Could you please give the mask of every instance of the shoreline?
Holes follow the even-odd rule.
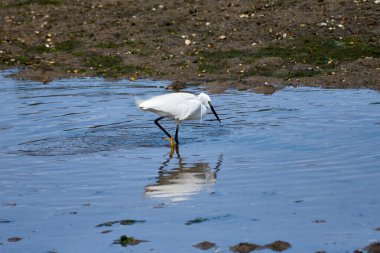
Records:
[[[160,4],[152,0],[133,3],[115,0],[106,0],[90,3],[71,0],[44,0],[20,1],[2,0],[0,4],[0,16],[5,17],[0,33],[0,69],[22,67],[22,71],[12,77],[48,83],[54,79],[76,77],[103,77],[107,79],[142,79],[165,80],[182,83],[210,85],[210,91],[221,92],[227,88],[267,93],[273,92],[280,87],[291,85],[331,88],[364,88],[380,90],[380,23],[377,19],[380,7],[375,1],[344,1],[338,2],[325,0],[315,1],[270,1],[258,0],[253,3],[244,1],[221,2],[188,0],[170,1]]]

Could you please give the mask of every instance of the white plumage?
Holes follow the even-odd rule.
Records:
[[[153,97],[147,100],[143,101],[136,101],[137,105],[141,110],[153,112],[161,116],[155,120],[155,124],[167,135],[171,143],[172,147],[175,145],[170,134],[157,122],[165,117],[176,120],[177,125],[175,140],[178,145],[178,131],[180,122],[184,120],[193,119],[201,119],[206,115],[208,108],[210,108],[220,123],[220,120],[213,107],[211,104],[211,100],[209,96],[205,93],[201,93],[197,96],[189,93],[179,92],[177,93],[172,93]]]
[[[150,111],[162,116],[179,121],[182,121],[188,119],[199,119],[206,114],[207,110],[206,105],[202,103],[199,97],[189,93],[179,92],[181,93],[175,93],[158,96],[153,97],[145,101],[143,101],[138,104],[139,108],[146,111]]]

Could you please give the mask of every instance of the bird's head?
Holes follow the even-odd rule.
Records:
[[[212,106],[210,97],[206,94],[204,93],[200,93],[198,96],[199,99],[202,104],[206,106],[207,109],[211,109],[211,110],[219,122],[221,122],[213,106]]]
[[[208,108],[210,108],[209,103],[211,103],[211,99],[210,98],[207,94],[203,93],[200,93],[198,96],[199,99],[202,104],[206,106],[206,108],[210,109]]]

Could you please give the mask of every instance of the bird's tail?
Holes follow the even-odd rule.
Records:
[[[136,96],[135,97],[135,101],[136,107],[140,109],[140,104],[144,102],[144,100]]]

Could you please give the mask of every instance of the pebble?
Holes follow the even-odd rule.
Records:
[[[191,44],[191,40],[187,39],[185,41],[185,45],[189,46]]]
[[[202,250],[208,250],[214,247],[215,247],[216,244],[208,241],[205,241],[201,242],[197,244],[193,245],[193,247],[198,248]]]
[[[223,35],[219,37],[220,40],[224,40],[228,37],[227,36]]]

